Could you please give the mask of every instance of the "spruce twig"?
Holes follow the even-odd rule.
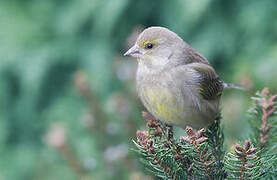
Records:
[[[262,172],[260,171],[262,164],[261,157],[260,159],[258,148],[253,147],[252,143],[248,140],[243,144],[245,145],[236,145],[235,148],[235,152],[231,152],[226,155],[225,158],[225,163],[224,161],[225,168],[228,173],[228,177],[242,180],[247,179],[254,179],[258,178],[262,176]]]
[[[137,143],[134,142],[138,148],[137,152],[142,155],[143,161],[155,176],[165,179],[236,179],[244,180],[245,179],[275,179],[277,176],[277,156],[276,151],[277,143],[277,139],[275,135],[277,132],[277,122],[273,117],[277,115],[276,108],[277,95],[271,95],[266,88],[261,93],[257,93],[257,97],[254,97],[254,106],[250,111],[252,115],[250,122],[252,129],[255,134],[251,139],[246,141],[243,145],[238,145],[234,146],[234,151],[226,153],[223,147],[224,139],[223,131],[220,125],[221,116],[217,117],[213,124],[206,128],[196,131],[189,127],[186,128],[187,136],[183,136],[176,140],[173,136],[172,128],[168,125],[164,126],[160,121],[154,118],[149,113],[143,113],[143,117],[146,119],[148,131],[137,131]]]
[[[149,113],[145,112],[143,112],[143,116],[147,121],[147,126],[150,128],[154,128],[154,131],[152,131],[153,136],[154,135],[161,134],[166,140],[166,145],[171,147],[174,151],[176,155],[175,158],[178,159],[184,158],[179,149],[181,149],[180,148],[176,142],[174,142],[173,135],[172,126],[166,125],[168,129],[165,130],[165,128],[161,126],[160,121],[151,116]]]
[[[205,173],[205,177],[208,179],[213,179],[211,178],[209,170],[210,170],[211,158],[210,153],[209,155],[208,150],[205,146],[201,146],[201,144],[207,141],[209,139],[207,137],[203,137],[203,135],[205,131],[204,129],[200,129],[199,131],[195,132],[191,127],[187,126],[186,129],[187,135],[189,136],[185,136],[181,137],[181,140],[185,142],[193,145],[197,153],[198,157],[200,161],[201,162],[200,167],[204,169]]]
[[[223,168],[224,167],[223,160],[223,159],[225,152],[223,148],[224,140],[224,135],[221,127],[220,124],[222,118],[220,114],[218,114],[213,124],[212,124],[206,129],[205,136],[208,137],[208,141],[210,146],[211,146],[212,153],[215,159],[215,163],[216,169],[215,176],[219,178],[219,179],[223,179],[226,178],[227,175]]]
[[[168,177],[174,179],[174,174],[173,174],[171,169],[164,163],[162,162],[160,157],[157,155],[153,146],[153,141],[150,137],[149,139],[148,132],[146,131],[137,131],[137,140],[140,145],[151,154],[154,156],[152,156],[153,160],[153,163],[159,166],[165,173]]]
[[[257,148],[251,148],[250,150],[251,144],[251,143],[249,140],[245,142],[244,146],[242,146],[236,145],[235,148],[236,149],[235,153],[241,161],[240,174],[240,180],[241,180],[245,179],[246,173],[246,167],[251,168],[255,166],[255,164],[251,163],[246,163],[248,162],[248,158],[257,158],[257,154],[256,156],[255,153],[257,150]],[[248,176],[250,176],[249,174]]]
[[[269,136],[269,132],[272,128],[272,124],[270,124],[268,123],[269,119],[270,118],[275,114],[276,110],[274,107],[275,104],[277,99],[277,95],[270,95],[268,88],[264,88],[261,94],[264,98],[262,100],[262,105],[261,103],[262,109],[262,118],[260,134],[260,144],[261,148],[267,143]]]

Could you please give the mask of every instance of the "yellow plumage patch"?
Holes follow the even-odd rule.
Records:
[[[155,88],[149,88],[145,89],[143,94],[146,105],[151,112],[155,115],[161,118],[165,121],[173,121],[179,118],[175,117],[183,110],[178,106],[177,100],[173,93],[171,93],[168,89],[160,88],[159,89]]]
[[[155,45],[157,43],[153,40],[147,40],[145,41],[144,41],[140,43],[139,42],[139,46],[144,47],[148,44],[150,43]]]

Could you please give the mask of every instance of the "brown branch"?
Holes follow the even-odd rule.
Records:
[[[236,154],[238,158],[241,159],[240,176],[240,180],[242,180],[246,178],[245,171],[246,171],[246,167],[250,168],[255,166],[255,164],[249,163],[247,163],[249,157],[250,158],[256,158],[255,152],[257,152],[258,148],[251,148],[251,143],[248,139],[243,146],[236,145],[235,148],[235,156]]]
[[[58,149],[60,152],[64,157],[67,161],[69,166],[73,169],[75,173],[79,175],[79,177],[83,178],[84,176],[85,178],[85,171],[84,167],[83,167],[73,151],[73,149],[67,144],[65,144],[65,145],[61,147]]]
[[[106,127],[108,117],[106,113],[102,110],[100,103],[94,92],[92,90],[88,82],[85,72],[81,71],[77,71],[74,75],[74,82],[76,87],[84,98],[86,99],[89,105],[90,112],[90,116],[92,120],[93,121],[89,123],[89,128],[91,132],[95,133],[95,132],[99,134],[98,137],[100,138],[99,142],[106,142],[105,139],[107,136],[105,129]],[[105,149],[106,144],[101,143],[103,144],[100,144],[101,149]]]
[[[172,127],[168,125],[167,125],[169,129],[168,130],[168,136],[164,129],[160,124],[158,119],[156,119],[149,114],[150,113],[144,112],[143,113],[143,117],[145,118],[147,122],[147,126],[150,128],[154,128],[156,130],[152,131],[151,130],[151,135],[163,135],[165,137],[166,141],[166,146],[172,147],[172,148],[176,155],[175,159],[180,159],[184,158],[175,142],[172,140],[173,136]]]
[[[267,123],[269,122],[268,121],[271,116],[273,116],[276,111],[275,107],[273,106],[277,103],[275,102],[277,99],[277,95],[271,95],[268,89],[269,88],[264,88],[261,93],[263,97],[261,105],[262,107],[262,121],[261,125],[260,138],[261,148],[265,145],[269,138],[269,133],[272,127],[272,125]]]
[[[182,136],[181,139],[183,141],[192,144],[194,147],[199,156],[201,163],[203,163],[203,166],[205,170],[205,172],[207,179],[211,179],[213,178],[209,175],[212,174],[209,172],[210,168],[210,167],[205,164],[210,164],[210,156],[208,156],[207,150],[209,149],[205,148],[207,149],[202,149],[199,145],[207,141],[208,139],[207,137],[203,137],[203,135],[205,132],[205,130],[204,129],[200,129],[200,130],[196,132],[189,126],[188,127],[187,125],[186,130],[188,136]],[[205,160],[206,159],[208,160]]]
[[[151,154],[152,154],[153,162],[159,166],[159,167],[163,169],[167,176],[171,178],[171,179],[175,179],[175,176],[171,169],[162,162],[158,155],[155,151],[154,147],[153,146],[153,141],[150,137],[149,139],[149,135],[147,131],[137,131],[137,142],[146,150]]]
[[[57,124],[53,124],[46,135],[45,134],[44,140],[47,145],[54,148],[61,153],[61,154],[65,159],[67,162],[69,167],[81,178],[85,177],[85,168],[82,166],[80,161],[74,152],[72,147],[71,147],[68,138],[67,140],[66,130],[63,124],[55,123]]]

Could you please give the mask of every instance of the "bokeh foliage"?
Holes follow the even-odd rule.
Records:
[[[128,151],[137,128],[143,124],[140,112],[143,108],[136,96],[134,85],[135,62],[122,57],[122,53],[130,46],[127,39],[134,30],[154,25],[165,26],[176,32],[209,60],[223,80],[243,85],[250,90],[246,93],[230,91],[225,93],[222,105],[225,126],[230,135],[228,146],[232,146],[233,133],[243,138],[247,125],[244,120],[248,102],[248,96],[253,95],[256,90],[268,85],[273,93],[277,91],[277,30],[277,1],[243,0],[199,0],[153,1],[141,0],[137,1],[125,0],[69,0],[65,1],[51,0],[46,1],[24,0],[0,0],[0,7],[0,158],[0,179],[60,179],[76,179],[80,176],[97,179],[111,179],[148,178],[142,172],[143,170]],[[62,138],[62,144],[55,146],[49,137],[53,132],[59,131],[54,139]],[[73,163],[77,161],[82,169],[80,173]],[[82,86],[89,86],[83,93]]]

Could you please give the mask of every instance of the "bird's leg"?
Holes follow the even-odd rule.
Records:
[[[215,119],[216,121],[220,121],[222,118],[223,117],[219,114],[218,113]]]
[[[166,135],[168,139],[172,139],[173,137],[173,126],[166,123],[165,122],[166,134]]]
[[[173,131],[173,126],[169,124],[165,123],[164,126],[166,131],[164,133],[165,137],[166,135],[166,140],[169,145],[170,146],[172,150],[174,150],[176,154],[175,155],[175,160],[180,159],[178,160],[182,159],[182,163],[185,163],[186,167],[187,165],[188,164],[184,162],[184,154],[183,156],[180,150],[180,147],[176,141],[175,143]]]

